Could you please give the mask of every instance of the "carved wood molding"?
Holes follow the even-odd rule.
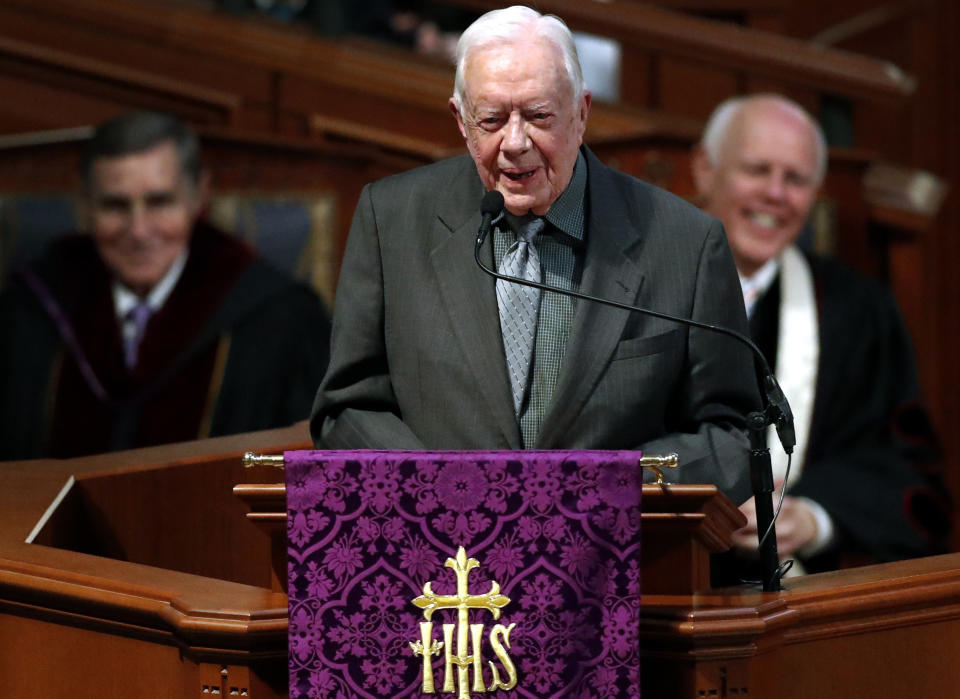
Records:
[[[0,63],[9,74],[22,74],[24,78],[40,79],[53,77],[66,89],[78,89],[77,81],[82,81],[86,89],[100,92],[111,91],[133,91],[143,94],[153,93],[182,102],[193,107],[213,110],[221,114],[223,123],[232,123],[242,101],[238,96],[228,92],[194,85],[181,79],[174,80],[164,76],[86,57],[44,46],[40,46],[0,35]]]
[[[893,64],[853,53],[813,46],[803,41],[770,33],[692,17],[659,8],[620,0],[598,3],[579,0],[541,0],[537,5],[538,11],[559,15],[571,28],[617,39],[625,45],[666,55],[685,58],[810,88],[873,100],[898,101],[913,94],[916,80]],[[497,0],[447,0],[447,3],[480,11],[496,9],[503,5]]]

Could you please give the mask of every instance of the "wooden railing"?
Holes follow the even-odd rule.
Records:
[[[413,117],[422,124],[422,135],[436,134],[434,121],[426,115],[444,103],[451,90],[451,68],[397,54],[393,57],[352,44],[324,41],[304,32],[193,7],[138,0],[117,3],[104,0],[50,0],[39,4],[24,0],[6,0],[0,8],[0,34],[41,45],[53,43],[64,50],[118,63],[222,90],[226,86],[243,100],[245,124],[263,129],[308,131],[308,117],[297,110],[299,102],[314,102],[305,114],[322,113],[355,120],[360,115],[338,105],[361,94],[375,96],[382,106],[379,115],[365,112],[365,119],[385,128],[393,126],[384,114],[391,104],[401,104],[413,115],[394,128],[414,131]],[[619,40],[624,45],[625,102],[702,119],[703,114],[670,108],[701,103],[675,94],[691,92],[691,85],[670,79],[680,74],[705,78],[696,89],[712,97],[776,85],[801,94],[801,101],[815,103],[818,95],[829,94],[860,102],[898,102],[913,91],[913,79],[891,64],[842,51],[819,48],[791,38],[697,18],[624,0],[599,3],[579,0],[541,0],[537,8],[560,15],[574,28]],[[482,11],[503,5],[499,0],[446,0],[450,3]],[[308,85],[321,93],[297,96]]]
[[[0,34],[0,75],[3,79],[6,109],[0,109],[7,123],[15,124],[14,115],[19,116],[24,126],[36,128],[47,118],[60,121],[59,125],[74,125],[103,119],[117,111],[118,107],[162,110],[174,112],[193,122],[226,125],[233,124],[241,103],[239,97],[229,92],[112,62],[62,50],[51,46],[19,40]]]
[[[571,28],[615,39],[632,49],[643,51],[655,59],[666,58],[686,59],[734,73],[743,82],[758,79],[770,80],[805,89],[870,100],[899,100],[911,94],[915,87],[913,78],[890,63],[838,50],[826,50],[796,39],[724,23],[714,22],[627,0],[611,0],[603,3],[578,0],[540,0],[537,4],[538,11],[559,15]],[[445,0],[450,4],[483,11],[502,7],[503,3],[496,0]]]

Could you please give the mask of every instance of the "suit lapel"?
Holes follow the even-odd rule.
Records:
[[[588,210],[586,249],[581,287],[583,293],[628,304],[635,304],[646,273],[645,267],[637,252],[636,218],[623,205],[605,194],[617,189],[607,182],[607,169],[587,150],[588,168],[587,202]],[[570,336],[554,395],[537,440],[537,448],[552,448],[565,442],[576,419],[609,363],[631,312],[578,299]]]
[[[520,429],[512,408],[512,400],[502,346],[494,279],[478,268],[474,260],[475,237],[480,223],[479,205],[483,191],[476,176],[455,181],[438,207],[438,218],[433,224],[434,246],[431,253],[431,262],[450,324],[460,344],[463,354],[476,382],[476,392],[483,397],[488,411],[511,449],[521,449]],[[489,235],[480,252],[486,263],[492,261],[491,240]],[[474,211],[464,220],[465,211]]]

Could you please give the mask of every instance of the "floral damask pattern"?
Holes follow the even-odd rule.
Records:
[[[639,543],[641,478],[638,452],[455,452],[287,452],[290,692],[294,698],[329,699],[421,697],[422,659],[414,656],[409,644],[419,639],[423,613],[411,603],[429,581],[438,595],[455,593],[456,578],[444,562],[462,546],[480,565],[469,577],[470,593],[485,593],[494,579],[511,601],[497,623],[486,610],[470,610],[470,623],[516,625],[510,635],[509,655],[517,667],[517,687],[474,696],[542,698],[639,698],[639,653],[637,641],[640,599]],[[441,624],[457,622],[455,610],[440,610],[433,616],[435,638],[442,641]],[[443,653],[432,662],[439,690],[444,674]],[[495,659],[488,645],[482,648],[485,661]],[[485,668],[483,680],[488,685],[492,677]]]

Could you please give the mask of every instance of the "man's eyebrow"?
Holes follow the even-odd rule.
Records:
[[[144,193],[144,198],[148,199],[157,198],[163,198],[172,197],[176,196],[176,190],[172,189],[163,189],[151,190]]]
[[[95,200],[99,202],[114,203],[128,202],[132,199],[128,195],[119,193],[107,192],[102,192],[95,195]]]

